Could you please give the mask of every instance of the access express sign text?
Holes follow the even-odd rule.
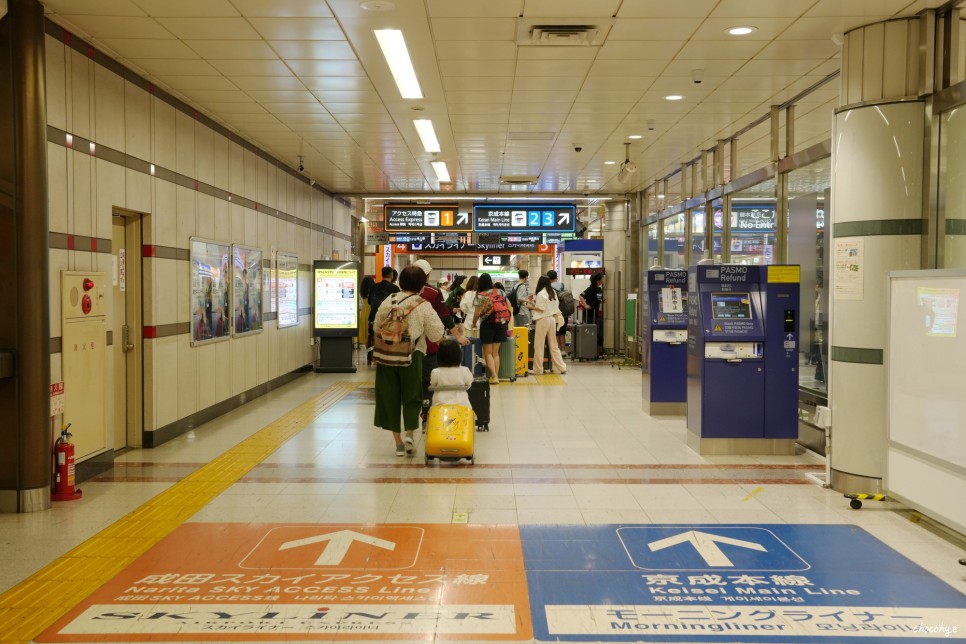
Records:
[[[384,212],[385,231],[390,232],[472,232],[473,228],[469,213],[460,213],[457,205],[409,206],[402,206],[386,205]]]
[[[555,232],[571,232],[575,231],[576,214],[574,205],[475,205],[474,210],[474,227],[477,233],[496,232],[530,232],[534,233]]]

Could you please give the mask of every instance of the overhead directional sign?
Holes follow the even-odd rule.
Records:
[[[401,253],[457,253],[465,255],[471,254],[492,253],[545,254],[550,253],[551,246],[546,244],[516,243],[469,243],[461,241],[437,241],[427,244],[417,243],[394,244],[394,252]]]
[[[511,255],[483,255],[480,262],[485,266],[502,266],[509,265],[511,260]]]
[[[478,233],[489,232],[528,232],[532,233],[555,232],[574,232],[576,223],[576,210],[574,205],[494,205],[474,205],[474,228]]]
[[[387,204],[384,208],[384,227],[386,231],[393,232],[472,232],[473,228],[471,219],[468,212],[459,213],[457,205],[397,205]]]

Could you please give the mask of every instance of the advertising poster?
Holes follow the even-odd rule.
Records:
[[[238,336],[259,332],[263,329],[262,314],[263,282],[262,277],[262,261],[263,253],[261,249],[237,245],[232,246],[233,265],[233,284],[232,288],[233,316],[233,335]]]
[[[190,263],[191,297],[190,308],[192,312],[191,335],[191,346],[227,339],[231,333],[230,314],[230,248],[229,244],[193,237],[190,241]]]
[[[278,328],[284,328],[298,325],[298,255],[278,251],[276,257],[277,285],[277,296]]]
[[[864,300],[864,273],[863,269],[864,239],[857,239],[844,239],[835,241],[833,260],[833,295],[835,300]]]
[[[264,262],[263,269],[263,291],[265,308],[262,313],[276,313],[277,309],[276,294],[277,266],[277,261],[276,254],[273,250],[272,257]],[[273,319],[269,316],[263,316],[268,319]]]
[[[923,315],[923,324],[928,337],[957,338],[959,288],[933,288],[919,286],[917,290],[918,303]]]
[[[313,268],[314,299],[314,335],[336,337],[356,335],[358,325],[358,266],[357,262],[316,261]]]

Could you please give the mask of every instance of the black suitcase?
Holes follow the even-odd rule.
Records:
[[[476,425],[477,431],[489,431],[488,425],[490,418],[490,384],[486,376],[475,378],[468,392],[469,399],[476,418]]]
[[[528,370],[532,372],[533,370],[535,343],[534,339],[535,335],[535,329],[531,327],[528,333]],[[552,362],[549,351],[549,347],[545,346],[544,348],[543,367],[543,373],[550,373],[552,370]],[[556,342],[556,337],[552,336],[552,341]]]

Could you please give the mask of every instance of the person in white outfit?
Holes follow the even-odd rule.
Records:
[[[543,375],[543,360],[545,345],[549,347],[553,368],[561,374],[566,374],[566,367],[555,336],[557,325],[557,318],[562,318],[559,309],[556,292],[552,287],[550,279],[543,275],[538,280],[534,302],[525,304],[530,310],[535,321],[533,375]]]
[[[459,307],[463,314],[463,324],[466,331],[465,335],[468,337],[479,337],[477,328],[473,324],[477,302],[477,289],[478,277],[474,275],[467,280],[466,289],[461,298]]]
[[[473,382],[473,376],[470,370],[461,364],[462,360],[462,348],[456,340],[447,339],[440,344],[437,355],[437,367],[432,370],[430,378],[430,387],[436,390],[433,397],[433,406],[442,405],[460,405],[470,408],[471,404],[467,392]]]

